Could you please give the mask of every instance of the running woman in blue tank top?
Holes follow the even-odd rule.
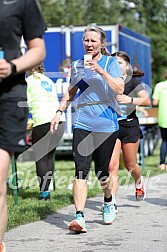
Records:
[[[71,78],[69,88],[63,97],[59,108],[56,113],[56,115],[51,122],[51,131],[53,132],[57,129],[61,114],[75,98],[76,92],[78,97],[75,101],[75,116],[73,138],[73,156],[75,164],[75,178],[73,184],[73,194],[76,213],[76,218],[70,223],[69,230],[77,232],[87,232],[86,229],[84,215],[84,209],[86,201],[88,188],[87,183],[92,157],[94,154],[95,172],[103,188],[104,194],[104,203],[106,207],[106,211],[103,211],[103,220],[104,224],[110,224],[115,218],[114,206],[111,194],[110,185],[110,178],[108,170],[108,167],[117,137],[118,133],[118,128],[117,113],[121,114],[121,110],[115,98],[117,94],[122,94],[124,90],[124,83],[121,69],[116,59],[109,54],[105,47],[106,43],[106,36],[104,32],[100,27],[92,26],[87,26],[84,32],[83,39],[83,43],[86,54],[92,55],[92,59],[87,60],[85,68],[84,58],[82,58],[72,63]]]

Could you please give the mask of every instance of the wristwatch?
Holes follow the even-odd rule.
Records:
[[[63,111],[59,109],[55,112],[57,113],[58,112],[60,112],[62,116],[63,112]]]
[[[11,74],[12,76],[16,74],[17,72],[16,66],[13,62],[9,61],[9,63],[11,66]]]

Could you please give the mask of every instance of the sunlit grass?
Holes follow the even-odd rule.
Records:
[[[74,177],[74,164],[72,160],[55,160],[55,176],[56,190],[51,192],[51,199],[48,201],[38,201],[37,198],[39,194],[39,189],[37,180],[36,175],[35,166],[33,162],[18,163],[19,192],[18,193],[18,206],[14,205],[13,191],[8,187],[8,194],[7,198],[8,202],[9,219],[7,228],[8,230],[15,227],[19,225],[28,223],[43,219],[48,215],[67,205],[73,203],[72,190],[67,188],[71,187],[70,186]],[[159,144],[154,151],[154,155],[145,158],[145,168],[142,172],[144,176],[153,176],[166,171],[160,171],[158,167],[159,159]],[[92,162],[90,175],[89,178],[90,184],[88,198],[96,195],[102,193],[102,191],[96,178],[94,172],[94,167]],[[128,174],[126,169],[120,169],[118,174],[119,176],[119,182],[124,177],[126,178]],[[122,180],[120,184],[124,184],[126,180]],[[130,183],[134,181],[131,178],[129,182]],[[11,174],[11,169],[10,168],[9,179]]]

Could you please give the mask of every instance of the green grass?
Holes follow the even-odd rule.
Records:
[[[35,167],[34,163],[30,162],[24,163],[18,163],[19,191],[18,206],[14,205],[13,191],[8,187],[8,193],[7,197],[8,203],[8,213],[9,211],[7,231],[19,225],[28,223],[36,221],[43,219],[48,215],[63,207],[72,203],[73,201],[72,194],[72,190],[68,189],[68,185],[72,182],[74,175],[74,165],[73,161],[67,160],[57,160],[55,163],[56,174],[55,172],[56,190],[51,192],[51,200],[42,202],[37,200],[39,193],[38,183],[36,177]],[[159,170],[158,166],[159,160],[159,143],[154,151],[154,155],[145,158],[145,168],[142,172],[144,176],[153,176],[165,172]],[[91,197],[103,192],[102,191],[94,174],[93,162],[92,162],[90,175],[89,179],[93,184],[91,184],[89,190],[88,197]],[[119,169],[119,181],[121,181],[121,178],[128,175],[126,169]],[[124,179],[121,184],[125,183]],[[132,178],[129,182],[133,182]],[[9,178],[11,174],[9,171]]]

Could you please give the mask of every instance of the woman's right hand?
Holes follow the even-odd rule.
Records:
[[[57,130],[59,124],[60,118],[61,113],[60,115],[60,113],[56,113],[55,117],[51,120],[50,126],[50,130],[52,134],[55,133],[56,129]]]
[[[117,94],[116,99],[119,104],[127,104],[131,103],[131,97],[124,94],[120,94],[122,95],[118,95]]]

